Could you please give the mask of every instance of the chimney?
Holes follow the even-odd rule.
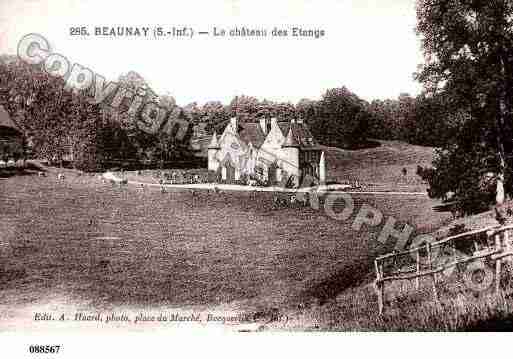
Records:
[[[233,131],[235,133],[237,133],[238,128],[237,123],[237,119],[238,118],[234,117],[230,119],[230,123]]]

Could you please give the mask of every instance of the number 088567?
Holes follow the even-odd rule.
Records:
[[[30,345],[29,348],[29,352],[32,354],[54,354],[59,353],[60,347],[60,345]]]

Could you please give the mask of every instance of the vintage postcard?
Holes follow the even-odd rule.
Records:
[[[280,338],[284,333],[317,336],[358,332],[510,332],[513,328],[513,3],[508,0],[481,1],[459,0],[191,0],[156,1],[0,0],[0,337],[41,334],[55,339],[25,340],[9,358],[63,357],[81,350],[78,342],[68,347],[62,335],[98,336],[115,335],[130,346],[132,334],[181,335],[239,338],[250,335]]]

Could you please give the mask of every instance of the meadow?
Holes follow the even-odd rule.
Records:
[[[356,150],[348,150],[330,147],[326,148],[327,162],[332,166],[329,171],[330,176],[338,180],[347,180],[351,183],[356,180],[376,190],[412,191],[426,192],[426,185],[420,177],[416,175],[417,166],[431,166],[434,155],[433,148],[412,145],[397,141],[378,141],[377,146]]]
[[[90,303],[94,308],[107,309],[122,306],[152,306],[157,305],[186,307],[231,304],[246,312],[262,312],[283,311],[328,302],[348,288],[372,280],[372,260],[376,255],[386,252],[387,248],[374,240],[380,228],[364,228],[357,232],[351,228],[352,220],[340,222],[330,218],[323,211],[309,208],[272,208],[272,194],[265,193],[214,192],[175,192],[162,193],[157,189],[117,188],[86,177],[67,178],[63,183],[51,177],[22,176],[1,180],[0,206],[1,220],[1,284],[3,303],[21,304],[36,300],[46,293],[59,290]],[[397,218],[398,222],[417,226],[418,232],[429,232],[446,220],[446,214],[431,214],[430,201],[424,197],[374,197],[359,195],[354,198],[357,210],[363,202]]]
[[[330,218],[323,209],[274,207],[272,193],[196,191],[194,195],[189,191],[172,190],[162,193],[159,188],[120,187],[102,183],[98,178],[70,172],[64,181],[58,181],[54,173],[46,177],[30,175],[0,178],[0,294],[3,303],[12,307],[36,302],[50,293],[63,292],[97,310],[107,310],[119,307],[151,307],[210,308],[223,305],[247,313],[291,313],[300,317],[314,315],[315,319],[301,320],[300,328],[309,328],[321,322],[323,328],[363,329],[347,318],[347,308],[335,305],[341,297],[361,304],[352,306],[373,315],[375,311],[375,298],[369,286],[373,279],[373,258],[390,250],[393,246],[375,241],[383,225],[371,227],[365,225],[357,232],[351,226],[363,203],[382,211],[385,220],[392,215],[397,222],[397,227],[407,223],[415,228],[415,234],[433,232],[451,220],[450,215],[432,210],[438,203],[422,195],[382,195],[352,194],[356,209],[350,219],[341,221]],[[402,166],[412,168],[419,159],[426,161],[428,149],[417,156],[398,156],[394,163],[387,162],[396,151],[396,144],[385,143],[383,147],[366,154],[374,158],[347,165],[347,173],[356,175],[360,171],[364,180],[375,179],[388,188],[413,185],[420,190],[422,185],[409,170],[407,177],[401,173]],[[341,163],[349,156],[362,156],[357,150],[348,153],[338,150],[330,153],[332,172],[340,179],[351,178],[342,174]],[[382,163],[375,162],[375,176],[367,175],[368,161],[377,161],[382,153]],[[335,202],[335,213],[342,210],[343,202]],[[329,319],[322,315],[327,309],[331,313]],[[387,166],[394,167],[384,174]]]

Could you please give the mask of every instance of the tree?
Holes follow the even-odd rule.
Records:
[[[97,148],[97,134],[102,129],[98,122],[100,111],[99,105],[90,104],[81,94],[76,94],[65,90],[65,84],[63,80],[52,77],[38,67],[30,66],[19,60],[15,60],[0,64],[0,102],[6,109],[25,134],[30,134],[32,147],[35,156],[63,164],[63,160],[69,152],[70,148],[79,149],[74,151],[76,165],[87,164],[83,169],[93,170],[101,166],[100,157],[92,148]]]
[[[228,108],[218,101],[212,101],[204,103],[200,110],[200,122],[204,124],[206,131],[211,134],[215,130],[222,131],[222,128],[216,128],[222,126],[219,124],[224,124],[228,121],[230,117],[230,113]]]
[[[350,91],[345,87],[327,90],[320,101],[317,104],[313,121],[309,121],[310,127],[314,136],[320,140],[323,144],[342,147],[346,146],[350,147],[361,143],[365,140],[367,133],[367,126],[368,116],[367,109],[368,105],[356,95]]]
[[[425,58],[425,63],[418,77],[430,93],[443,94],[451,110],[447,118],[455,118],[459,125],[456,136],[442,146],[434,163],[434,171],[430,179],[431,193],[441,197],[442,189],[454,193],[464,212],[473,212],[484,207],[475,205],[474,198],[481,194],[482,204],[490,204],[490,195],[479,184],[487,173],[494,172],[496,181],[495,191],[497,204],[503,203],[505,190],[510,194],[512,188],[507,169],[511,168],[512,139],[513,61],[513,4],[507,0],[419,0],[417,4],[417,32],[421,36]]]
[[[260,102],[257,98],[249,96],[242,95],[240,96],[236,96],[231,102],[229,106],[230,117],[237,117],[241,123],[252,122],[257,122],[259,118],[259,114],[263,115]]]

